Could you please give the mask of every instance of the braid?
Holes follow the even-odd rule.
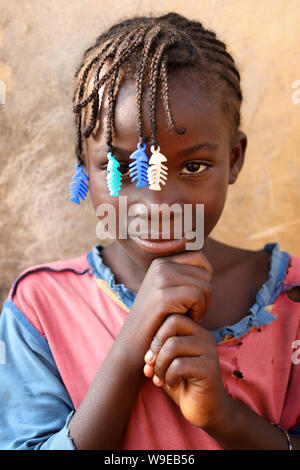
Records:
[[[164,59],[161,66],[161,74],[163,82],[162,83],[162,95],[164,103],[171,129],[175,132],[173,133],[182,134],[183,134],[187,131],[184,127],[180,130],[176,129],[176,128],[173,115],[170,108],[169,95],[168,77],[167,73],[167,69],[166,60]]]
[[[158,145],[156,139],[156,128],[155,115],[156,93],[157,83],[158,71],[161,58],[166,48],[176,46],[179,40],[175,37],[174,37],[162,44],[158,49],[153,58],[151,63],[150,76],[150,111],[152,130],[152,139],[151,143],[156,149]]]
[[[148,60],[149,54],[150,49],[154,42],[159,36],[162,30],[161,26],[157,26],[151,30],[145,41],[145,45],[142,54],[142,58],[140,67],[138,72],[137,81],[137,119],[138,131],[140,139],[141,144],[144,144],[145,138],[142,133],[142,111],[141,113],[143,90],[143,79],[146,65]]]
[[[123,52],[123,53],[117,61],[113,63],[111,67],[100,80],[98,77],[101,69],[104,63],[104,59],[101,63],[97,70],[96,74],[96,78],[92,92],[88,95],[86,99],[74,105],[74,112],[77,112],[83,107],[90,103],[98,91],[98,90],[118,67],[120,67],[127,58],[138,46],[142,42],[144,30],[143,29],[138,36],[132,43],[128,49]],[[129,37],[134,36],[135,31],[130,33]],[[113,55],[113,53],[108,53],[106,58]],[[113,50],[115,52],[116,47],[114,47]]]
[[[140,142],[145,142],[149,139],[142,134],[142,108],[145,76],[149,76],[149,103],[152,135],[151,144],[157,149],[155,112],[158,82],[160,86],[163,103],[171,130],[175,133],[182,134],[186,133],[186,128],[177,129],[170,106],[168,74],[180,67],[192,67],[198,71],[203,83],[212,85],[216,89],[216,81],[222,87],[221,102],[223,111],[232,118],[235,130],[240,124],[240,108],[242,100],[242,93],[240,85],[240,76],[233,59],[226,49],[226,45],[216,37],[215,33],[204,28],[200,22],[191,20],[172,12],[158,17],[135,17],[119,22],[98,36],[94,44],[85,51],[81,65],[77,69],[75,75],[75,90],[73,96],[73,108],[77,130],[76,147],[77,160],[82,164],[82,137],[88,138],[96,127],[99,111],[99,90],[103,86],[108,88],[108,104],[106,141],[108,149],[113,152],[112,140],[114,129],[114,112],[117,96],[117,90],[125,76],[136,76],[137,127]],[[90,115],[88,123],[82,116],[84,108],[86,117],[90,108]]]

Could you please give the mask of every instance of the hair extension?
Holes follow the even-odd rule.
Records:
[[[240,85],[240,76],[233,59],[226,49],[226,45],[216,37],[215,33],[204,28],[200,22],[189,20],[181,15],[172,12],[158,17],[135,17],[119,22],[97,37],[95,43],[85,51],[82,62],[75,72],[75,85],[73,97],[73,107],[77,132],[76,141],[76,154],[79,164],[84,163],[82,159],[82,138],[88,138],[96,127],[99,111],[99,91],[101,87],[107,88],[108,104],[106,142],[108,150],[113,153],[114,112],[117,96],[117,90],[125,77],[132,76],[136,80],[137,129],[141,144],[148,141],[148,137],[143,135],[142,120],[143,86],[147,76],[149,84],[149,103],[152,135],[151,143],[157,149],[155,111],[159,83],[163,103],[171,130],[177,134],[185,134],[186,128],[177,129],[170,105],[168,76],[179,67],[194,68],[199,72],[199,76],[205,85],[209,84],[215,88],[217,83],[222,92],[220,98],[223,111],[233,122],[234,131],[240,124],[240,108],[242,100],[242,93]],[[89,122],[85,121],[90,109]],[[81,115],[85,109],[85,116]]]

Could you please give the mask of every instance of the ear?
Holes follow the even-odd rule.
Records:
[[[232,138],[231,142],[230,161],[230,166],[229,179],[228,184],[233,184],[236,180],[240,171],[241,171],[244,161],[245,153],[247,145],[247,137],[245,133],[241,131],[237,131]]]

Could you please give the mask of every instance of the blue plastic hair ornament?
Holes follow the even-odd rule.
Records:
[[[120,163],[115,159],[114,155],[110,152],[108,152],[108,159],[107,172],[108,170],[107,179],[107,183],[109,190],[111,196],[116,196],[116,198],[119,194],[118,193],[121,189],[122,181],[121,183],[122,175],[119,169],[120,165]]]
[[[73,181],[69,184],[70,200],[71,201],[75,203],[80,204],[80,199],[85,200],[87,194],[88,188],[86,181],[89,181],[89,178],[84,171],[84,167],[83,164],[79,165],[80,164],[76,164],[75,169],[76,167],[76,173],[72,176]]]
[[[131,154],[130,159],[135,159],[135,161],[129,164],[131,181],[134,182],[136,179],[137,181],[136,187],[143,187],[148,185],[148,178],[147,174],[149,166],[147,154],[145,152],[146,147],[146,143],[142,144],[138,143],[137,150]]]

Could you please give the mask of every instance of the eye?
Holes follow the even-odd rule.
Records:
[[[186,162],[182,168],[180,173],[183,174],[199,174],[204,172],[206,168],[207,168],[211,165],[209,165],[200,161],[193,161],[189,162]]]
[[[131,175],[129,173],[129,165],[127,164],[120,164],[119,171],[121,172],[122,176],[127,176]]]
[[[126,177],[130,175],[129,172],[129,166],[128,164],[124,164],[120,163],[119,171],[121,172],[122,176]],[[105,164],[103,164],[103,167],[104,171],[108,172],[107,169],[108,162],[105,162]]]

